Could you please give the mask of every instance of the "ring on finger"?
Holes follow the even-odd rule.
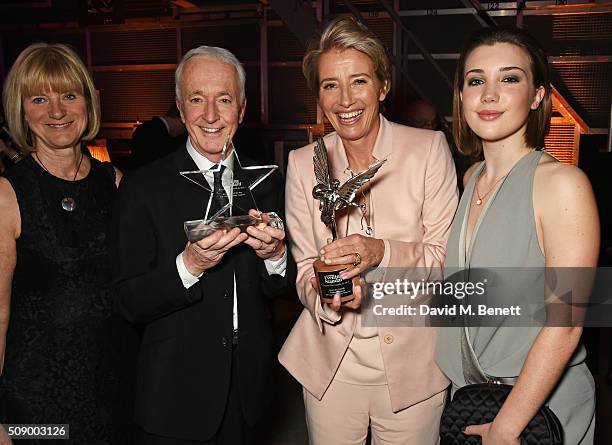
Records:
[[[362,261],[361,255],[357,252],[355,252],[354,255],[355,255],[355,259],[353,263],[353,266],[356,267],[360,265]]]

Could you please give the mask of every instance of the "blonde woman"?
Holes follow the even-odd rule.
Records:
[[[39,43],[26,48],[16,60],[5,81],[3,98],[8,128],[15,143],[27,156],[0,178],[0,352],[3,357],[1,390],[2,423],[41,424],[70,424],[70,438],[81,443],[112,443],[111,408],[116,393],[112,351],[108,323],[112,307],[107,249],[107,233],[119,172],[89,157],[81,148],[82,141],[92,139],[99,130],[99,105],[91,77],[77,55],[65,45]]]
[[[280,353],[280,361],[303,386],[310,444],[364,444],[370,427],[374,443],[429,445],[438,443],[438,428],[448,382],[433,361],[435,331],[425,328],[374,328],[361,326],[361,289],[357,285],[354,300],[341,306],[338,294],[331,305],[323,303],[313,284],[313,262],[320,257],[328,264],[348,266],[343,278],[349,279],[369,268],[400,267],[440,267],[444,259],[446,239],[457,201],[456,176],[449,149],[442,133],[407,127],[390,122],[381,115],[378,104],[386,98],[391,83],[389,62],[383,43],[361,24],[349,18],[341,18],[332,22],[303,60],[303,70],[309,85],[335,131],[325,137],[333,178],[343,182],[378,160],[387,159],[368,188],[359,192],[361,208],[354,208],[338,217],[339,239],[327,245],[331,232],[321,221],[318,203],[311,195],[316,182],[313,167],[313,143],[289,154],[286,189],[286,214],[292,251],[298,267],[297,289],[304,309]]]

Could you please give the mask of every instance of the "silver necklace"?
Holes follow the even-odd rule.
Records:
[[[64,196],[61,201],[61,205],[62,209],[68,212],[71,212],[75,210],[77,205],[76,201],[73,197],[69,196]],[[83,158],[83,154],[81,152],[81,156],[76,169],[72,182],[75,181],[81,166]],[[39,163],[47,173],[52,174],[45,166],[38,156],[36,152],[34,152],[35,157]]]

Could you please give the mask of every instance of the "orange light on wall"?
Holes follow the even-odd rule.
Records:
[[[552,117],[549,134],[545,137],[545,150],[563,163],[578,165],[579,155],[580,133],[590,133],[589,127],[573,108],[569,104],[554,87],[552,93],[553,112],[560,116]]]
[[[553,117],[551,120],[550,130],[545,139],[545,150],[561,162],[576,165],[578,165],[579,153],[580,129],[572,120],[558,117]]]
[[[110,155],[109,155],[106,143],[106,139],[96,139],[92,145],[87,145],[87,148],[91,156],[95,159],[101,162],[110,162]]]

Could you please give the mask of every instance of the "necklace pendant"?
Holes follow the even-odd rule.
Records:
[[[61,201],[61,205],[63,210],[70,212],[74,211],[76,207],[76,201],[71,197],[64,197]]]
[[[482,204],[482,200],[480,198],[476,200],[476,205],[480,206]]]
[[[367,226],[365,231],[366,235],[371,236],[373,234],[373,230],[372,227],[368,226]]]

